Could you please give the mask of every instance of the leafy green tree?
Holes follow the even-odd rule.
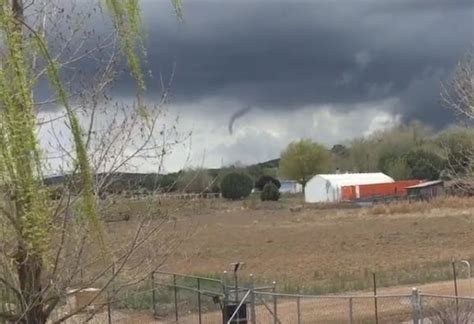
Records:
[[[395,164],[399,163],[400,156],[393,152],[385,152],[379,157],[378,164],[378,170],[382,172],[386,173],[390,175],[390,169],[394,168]]]
[[[350,160],[351,148],[347,147],[346,145],[340,144],[335,144],[331,149],[332,164],[333,164],[335,171],[339,170],[340,171],[349,171],[355,168],[351,165]]]
[[[273,177],[265,175],[264,175],[257,179],[257,180],[255,183],[255,188],[258,190],[262,191],[264,187],[267,183],[273,183],[277,188],[278,190],[281,186],[281,184],[279,180]]]
[[[335,144],[331,149],[331,153],[335,154],[339,156],[346,157],[349,155],[349,150],[345,145],[339,144]]]
[[[387,162],[386,169],[385,173],[390,176],[396,180],[403,180],[410,179],[411,177],[411,170],[407,164],[407,162],[402,158],[396,158]]]
[[[411,171],[411,178],[417,179],[421,179],[434,180],[439,179],[440,173],[445,167],[445,161],[437,154],[433,152],[429,151],[425,149],[417,149],[411,151],[406,154],[404,158],[407,164]]]
[[[276,178],[278,173],[278,167],[266,167],[262,168],[262,174],[266,176],[270,176]]]
[[[244,169],[246,173],[253,177],[255,179],[256,179],[263,175],[263,168],[259,165],[257,164],[252,165],[241,168]]]
[[[249,196],[252,190],[253,186],[253,182],[251,178],[246,174],[238,172],[231,172],[223,177],[220,184],[222,195],[225,198],[234,200],[241,199],[245,198]]]
[[[373,171],[378,162],[378,157],[375,152],[373,144],[371,143],[371,139],[359,138],[355,138],[351,143],[349,158],[351,167],[350,169],[355,172],[366,172]]]
[[[202,168],[196,169],[190,169],[186,170],[180,174],[177,184],[178,190],[185,192],[192,193],[202,193],[211,191],[211,187],[213,182],[207,170]]]
[[[350,164],[353,171],[362,172],[387,171],[389,167],[393,168],[394,163],[400,165],[400,163],[396,161],[401,158],[411,150],[423,147],[430,142],[433,132],[430,128],[418,122],[413,122],[407,125],[400,125],[396,127],[377,132],[366,137],[354,139],[351,143],[349,155]]]
[[[146,187],[151,189],[154,190],[158,189],[159,191],[166,192],[172,192],[176,190],[177,190],[178,173],[170,173],[169,174],[161,175],[158,180],[158,186],[156,189],[156,184],[153,184],[153,186]]]
[[[95,123],[98,115],[104,113],[97,107],[108,100],[105,90],[117,74],[113,67],[117,60],[114,48],[117,43],[128,63],[129,70],[137,85],[137,101],[133,114],[140,117],[143,128],[137,127],[144,138],[151,138],[156,116],[143,102],[145,87],[138,48],[142,45],[141,37],[139,0],[111,0],[92,2],[91,12],[101,12],[100,7],[105,6],[112,20],[116,33],[108,42],[112,55],[102,67],[99,63],[97,74],[86,82],[98,86],[78,94],[78,81],[74,92],[68,89],[70,73],[62,73],[84,58],[93,56],[96,63],[100,54],[107,51],[105,47],[89,48],[90,52],[81,51],[81,46],[95,44],[90,38],[95,35],[84,22],[91,16],[76,10],[83,1],[46,1],[0,0],[0,33],[2,41],[2,53],[0,60],[0,180],[4,189],[0,220],[3,230],[0,240],[0,284],[1,294],[0,321],[25,324],[45,324],[51,313],[66,297],[66,288],[74,284],[86,245],[96,243],[96,248],[87,250],[91,255],[97,252],[101,254],[100,260],[114,265],[117,272],[124,267],[124,260],[130,260],[130,255],[114,255],[106,250],[106,236],[98,214],[97,193],[103,192],[98,186],[105,187],[105,178],[97,183],[93,174],[96,166],[113,165],[118,169],[126,163],[116,158],[127,154],[116,149],[120,143],[128,143],[126,136],[137,132],[127,133],[123,127],[117,137],[108,141],[96,140],[102,132]],[[48,165],[44,156],[48,148],[39,138],[39,124],[49,124],[54,122],[41,119],[38,93],[38,82],[47,83],[51,92],[50,102],[63,111],[59,121],[67,126],[67,131],[63,134],[61,144],[72,143],[62,152],[75,174],[74,181],[78,196],[71,200],[69,196],[54,205],[48,198],[49,191],[43,180]],[[54,323],[64,322],[80,310],[61,315]],[[8,303],[13,304],[12,311],[5,311],[4,296],[9,296]],[[85,111],[90,124],[83,124],[80,114]],[[110,124],[103,134],[114,132],[117,128]],[[178,0],[173,0],[177,13],[182,9]],[[136,238],[142,245],[143,227]],[[92,156],[93,150],[102,152],[102,157]],[[131,246],[126,248],[131,254],[136,249]],[[112,123],[117,122],[116,118],[108,116]],[[71,214],[75,216],[73,221],[69,218]],[[102,289],[107,290],[109,282]]]
[[[304,192],[306,184],[310,179],[313,176],[320,173],[326,173],[331,171],[331,155],[326,147],[309,139],[303,139],[290,143],[288,146],[281,154],[279,172],[281,176],[297,181],[302,184]]]
[[[457,127],[448,130],[440,134],[437,139],[437,143],[442,153],[446,160],[446,167],[450,173],[460,177],[472,175],[474,164],[474,129],[461,127]]]
[[[260,197],[262,201],[278,201],[280,197],[280,193],[277,186],[273,183],[271,182],[267,182],[263,188],[262,192],[260,193]]]

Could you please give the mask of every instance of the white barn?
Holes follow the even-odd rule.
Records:
[[[341,190],[342,186],[360,185],[382,183],[391,183],[395,180],[383,173],[347,173],[345,174],[324,174],[316,175],[307,182],[305,189],[305,201],[310,203],[323,202],[336,202],[341,200]]]

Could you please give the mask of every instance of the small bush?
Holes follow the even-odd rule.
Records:
[[[241,173],[233,172],[228,174],[222,179],[221,184],[221,191],[224,198],[236,200],[245,198],[249,196],[252,190],[253,186],[253,181],[248,175]]]
[[[452,323],[465,324],[472,323],[472,319],[474,316],[474,307],[470,301],[462,300],[458,301],[458,304],[456,304],[455,300],[446,300],[442,301],[439,301],[426,310],[430,323],[439,324]]]
[[[260,197],[262,201],[278,201],[280,197],[280,194],[278,189],[276,185],[271,182],[269,182],[263,187],[263,191],[261,193]]]
[[[260,191],[262,191],[264,187],[267,183],[271,183],[275,185],[277,188],[278,190],[281,186],[281,184],[279,180],[273,177],[265,175],[259,177],[255,184],[255,188],[259,190]]]

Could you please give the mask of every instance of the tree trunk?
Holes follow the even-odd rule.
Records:
[[[16,255],[15,254],[16,267],[22,300],[19,300],[18,310],[21,311],[18,323],[25,324],[46,324],[47,316],[44,310],[44,293],[42,289],[42,276],[43,262],[41,257],[33,251],[29,251],[29,246],[25,242],[23,237],[19,237]],[[16,191],[14,196],[16,208],[16,217],[20,226],[23,227],[23,223],[27,207],[29,203],[28,193],[22,192],[20,197]],[[11,0],[12,11],[16,20],[15,27],[19,33],[23,34],[23,27],[21,23],[24,18],[24,5],[23,0]],[[28,161],[23,161],[19,156],[18,167],[18,177],[27,176],[32,170],[28,167]]]
[[[46,324],[47,316],[44,311],[44,307],[41,277],[43,265],[41,260],[38,256],[32,255],[28,255],[28,251],[23,246],[19,246],[16,257],[18,278],[23,299],[21,302],[22,306],[21,308],[22,316],[19,323],[26,324]]]

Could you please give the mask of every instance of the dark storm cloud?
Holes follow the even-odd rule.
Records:
[[[209,98],[218,98],[237,102],[243,106],[256,106],[264,110],[289,110],[311,105],[330,104],[349,111],[354,104],[394,97],[401,99],[396,113],[401,113],[405,119],[419,118],[439,127],[449,120],[449,112],[441,108],[438,102],[440,81],[448,76],[456,61],[474,40],[474,0],[449,1],[445,0],[342,0],[310,1],[230,0],[224,1],[194,0],[185,2],[185,23],[177,22],[167,1],[146,1],[143,6],[148,32],[147,48],[149,68],[156,74],[169,75],[174,62],[177,66],[173,83],[174,102],[189,102]],[[131,85],[124,81],[119,88],[122,95]],[[151,80],[151,91],[156,87]]]

